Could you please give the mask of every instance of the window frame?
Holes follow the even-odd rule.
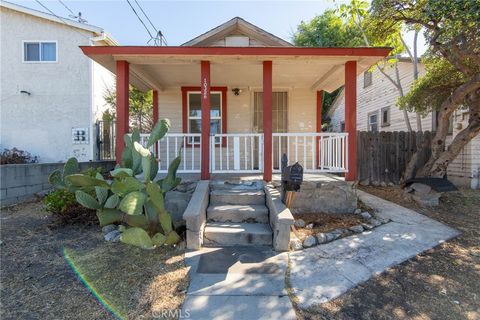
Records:
[[[386,127],[390,126],[390,121],[391,111],[390,106],[388,106],[380,109],[380,114],[381,118],[380,125],[382,127]],[[387,116],[387,120],[385,123],[384,120],[384,111],[386,111],[388,112]]]
[[[367,114],[367,131],[372,132],[378,132],[379,127],[378,114],[378,109],[377,111],[373,111]],[[375,122],[377,126],[377,130],[375,131],[371,130],[371,118],[372,116],[376,116],[377,117],[377,121]]]
[[[201,87],[181,87],[182,95],[182,132],[187,134],[190,133],[190,119],[201,119],[201,117],[190,117],[189,112],[189,97],[190,93],[201,93]],[[221,114],[220,118],[216,117],[211,119],[221,119],[221,133],[227,133],[227,87],[210,87],[210,93],[220,93],[221,109]],[[187,143],[187,147],[200,147],[200,143]],[[222,146],[226,146],[226,140],[225,137],[222,141]],[[216,143],[217,146],[221,143]]]
[[[58,63],[58,41],[56,40],[22,40],[22,63],[26,63],[30,64],[31,63],[36,64],[40,63],[41,64]],[[25,44],[27,43],[37,43],[39,46],[39,60],[37,61],[33,61],[25,60]],[[42,43],[54,43],[55,45],[55,60],[53,61],[49,61],[41,60],[42,56]]]
[[[363,75],[364,75],[363,80],[363,88],[366,88],[372,85],[373,83],[373,72],[366,70]],[[371,75],[368,77],[369,81],[367,84],[367,74]]]

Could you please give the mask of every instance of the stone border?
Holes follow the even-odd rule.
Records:
[[[291,227],[294,223],[294,219],[292,214],[290,211],[281,200],[281,194],[277,189],[265,186],[264,190],[266,199],[266,204],[269,210],[269,218],[271,227],[273,231],[273,248],[277,251],[289,251],[290,235],[290,231]]]
[[[0,165],[0,202],[2,207],[15,204],[24,201],[32,199],[37,195],[44,193],[53,188],[48,181],[48,177],[54,170],[59,169],[63,171],[64,163],[43,163],[21,164],[12,164]],[[90,167],[101,167],[106,171],[112,170],[115,165],[115,161],[98,161],[80,162],[79,166],[82,171]]]
[[[373,216],[367,212],[356,211],[354,214],[362,217],[368,221],[368,222],[360,224],[347,228],[338,228],[332,231],[326,233],[320,232],[315,235],[311,235],[307,237],[302,241],[295,236],[290,241],[290,249],[294,251],[302,250],[308,248],[327,243],[355,234],[363,233],[365,231],[369,231],[377,227],[387,223],[391,221],[390,219],[382,218]]]
[[[183,218],[186,222],[186,237],[187,249],[191,249],[196,250],[201,248],[203,243],[203,233],[206,222],[206,214],[209,203],[209,198],[210,190],[209,181],[199,181],[192,196],[188,205],[183,214]]]

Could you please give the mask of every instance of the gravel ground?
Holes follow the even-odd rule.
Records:
[[[149,319],[162,314],[162,310],[174,310],[179,308],[183,302],[188,284],[187,269],[183,262],[183,248],[164,248],[149,251],[131,247],[118,243],[108,243],[103,240],[100,227],[79,225],[59,225],[52,216],[44,211],[40,202],[31,202],[1,210],[0,280],[1,290],[0,319],[113,319],[112,315],[86,288],[71,269],[63,253],[64,248],[78,272],[84,276],[90,286],[122,317],[132,319]]]
[[[404,198],[401,188],[361,187],[362,190],[409,208],[442,222],[462,232],[461,236],[426,252],[367,281],[337,299],[305,311],[296,310],[300,319],[471,319],[480,319],[480,191],[462,190],[446,194],[442,197],[440,206],[436,208],[423,208]]]

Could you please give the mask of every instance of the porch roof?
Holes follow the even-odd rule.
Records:
[[[279,88],[304,87],[313,90],[323,90],[331,92],[344,84],[344,66],[347,61],[357,61],[357,75],[362,73],[378,61],[389,54],[392,48],[386,47],[338,48],[278,47],[183,47],[109,46],[80,46],[81,50],[92,59],[115,74],[116,60],[124,60],[130,62],[130,83],[139,89],[145,91],[151,89],[162,90],[169,87],[188,86],[199,86],[200,80],[200,61],[207,60],[211,62],[211,86],[248,87],[262,87],[262,61],[269,60],[273,61],[273,86]]]

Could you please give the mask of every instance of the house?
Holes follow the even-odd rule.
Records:
[[[73,156],[77,157],[81,162],[96,159],[96,151],[94,126],[96,119],[100,117],[105,105],[103,94],[106,86],[114,85],[114,76],[105,68],[84,56],[78,46],[89,46],[100,45],[105,46],[116,45],[115,41],[101,28],[63,18],[7,2],[2,1],[0,5],[1,13],[0,21],[2,50],[1,61],[1,143],[1,149],[17,147],[39,157],[39,162],[55,162],[64,161]]]
[[[403,112],[397,107],[396,102],[399,96],[398,89],[376,68],[372,72],[366,71],[358,76],[356,85],[357,91],[357,130],[362,131],[408,131]],[[474,189],[479,188],[480,150],[480,136],[477,136],[469,143],[449,166],[447,174],[449,179],[459,186],[470,187]],[[331,131],[336,132],[343,132],[345,120],[345,95],[343,90],[337,97],[328,113]],[[413,75],[413,67],[410,59],[401,58],[398,62],[398,71],[403,90],[406,94],[414,80]],[[447,138],[447,146],[457,133],[468,125],[468,112],[458,110],[453,114],[449,134]],[[432,112],[421,117],[422,131],[435,131],[436,123],[436,113]],[[417,130],[416,113],[407,113],[413,131]],[[395,80],[395,68],[387,67],[384,72]],[[419,76],[425,73],[424,66],[419,62]]]
[[[347,180],[355,180],[355,121],[347,122],[347,133],[321,133],[321,108],[322,90],[333,91],[344,84],[347,97],[347,114],[355,114],[356,102],[355,78],[389,53],[391,48],[303,48],[297,47],[240,18],[237,17],[179,46],[152,47],[138,46],[82,46],[83,53],[117,75],[116,157],[119,162],[123,146],[123,134],[128,132],[128,84],[132,85],[143,91],[153,90],[154,100],[154,118],[169,118],[171,125],[170,132],[155,148],[159,157],[159,171],[165,171],[169,163],[180,152],[183,158],[178,171],[199,174],[202,179],[209,179],[211,174],[224,173],[259,173],[268,181],[272,179],[272,173],[279,172],[282,154],[287,154],[290,163],[299,162],[306,172],[345,172]]]

